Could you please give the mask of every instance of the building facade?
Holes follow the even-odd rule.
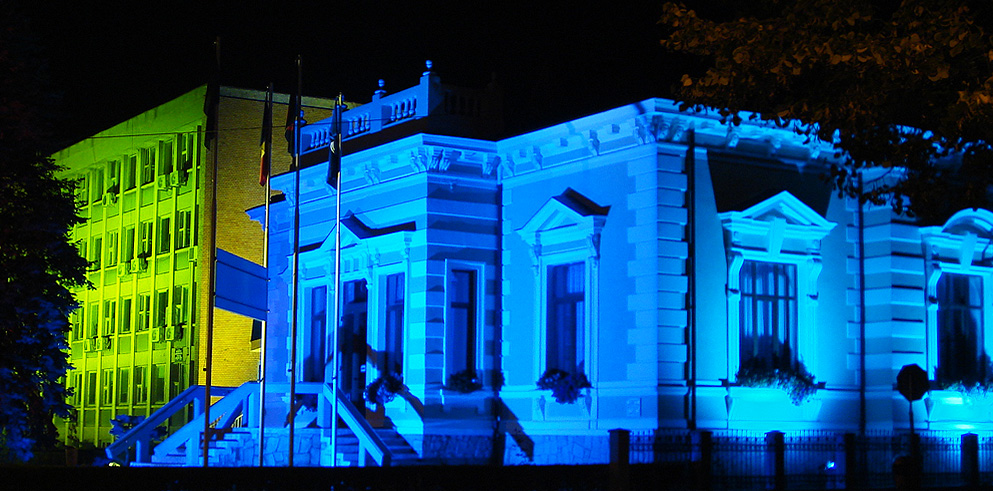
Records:
[[[296,465],[345,463],[353,447],[332,452],[330,408],[336,405],[363,454],[384,455],[372,433],[395,432],[401,443],[423,461],[450,463],[602,463],[608,460],[608,430],[901,431],[910,426],[907,403],[895,389],[896,374],[907,363],[925,368],[933,387],[914,415],[918,430],[993,431],[993,401],[985,395],[990,379],[988,322],[991,300],[993,213],[966,209],[939,226],[922,227],[890,210],[838,196],[822,178],[835,157],[830,144],[806,141],[789,130],[749,121],[729,127],[714,113],[680,111],[673,101],[650,99],[509,138],[495,139],[439,129],[485,127],[495,93],[446,87],[429,69],[418,86],[389,95],[379,91],[370,103],[344,113],[340,232],[335,219],[339,189],[328,184],[329,123],[304,127],[302,169],[274,176],[269,249],[269,315],[267,336],[265,414],[243,408],[250,424],[238,429],[240,454],[218,448],[216,462],[248,466],[257,462],[259,420],[266,429],[263,456],[268,465],[285,465],[288,433],[298,437]],[[888,174],[865,174],[866,187],[886,181]],[[296,381],[295,399],[287,391],[291,376]],[[258,397],[254,385],[238,397]],[[261,206],[248,211],[261,222]]]
[[[77,181],[77,205],[84,222],[73,229],[70,237],[90,263],[87,276],[93,287],[74,291],[80,306],[71,317],[70,356],[73,367],[67,378],[78,419],[63,433],[67,441],[102,447],[112,441],[111,420],[120,415],[146,416],[191,385],[203,383],[207,357],[204,347],[209,282],[206,268],[212,224],[212,151],[218,156],[217,247],[261,263],[262,229],[244,216],[244,209],[265,198],[258,183],[259,129],[264,93],[224,87],[219,104],[219,136],[209,151],[204,144],[204,105],[205,87],[201,87],[58,152],[53,157],[64,169],[64,177]],[[235,386],[258,377],[258,348],[252,349],[252,321],[220,310],[216,311],[212,371],[214,384]],[[274,159],[275,169],[288,168],[287,158]],[[179,415],[170,424],[173,429],[186,421]],[[286,95],[276,98],[285,107]]]

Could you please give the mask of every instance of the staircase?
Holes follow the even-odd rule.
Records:
[[[168,466],[203,466],[204,396],[202,387],[197,387],[168,404],[123,436],[105,451],[112,460],[125,461],[128,455],[135,456],[129,465],[139,467]],[[337,403],[341,425],[337,428],[335,463],[339,466],[398,465],[414,465],[420,463],[419,457],[402,436],[393,429],[373,429],[361,414],[339,390],[336,397],[328,385],[316,383],[298,383],[298,394],[312,393],[329,402]],[[236,389],[225,388],[226,396],[210,407],[213,435],[208,445],[208,465],[230,467],[258,465],[258,384],[248,383]],[[301,420],[295,430],[296,444],[305,443],[309,451],[297,451],[293,462],[299,466],[331,465],[329,430],[311,427],[303,428],[305,421]],[[160,423],[192,403],[195,415],[189,423],[152,448],[151,431]],[[285,465],[286,455],[270,453],[270,448],[286,448],[286,430],[281,428],[267,429],[265,433],[268,465]]]
[[[401,435],[393,429],[383,428],[378,428],[374,430],[386,445],[391,455],[391,465],[416,465],[420,463],[419,456]],[[360,462],[359,455],[360,443],[355,434],[346,428],[339,428],[336,443],[339,466],[358,466]]]

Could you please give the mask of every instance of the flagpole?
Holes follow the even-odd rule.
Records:
[[[341,197],[342,191],[341,176],[342,148],[341,115],[344,109],[343,104],[343,96],[339,93],[333,114],[335,132],[333,145],[334,153],[331,158],[337,162],[336,177],[336,211],[335,234],[335,266],[334,279],[335,283],[334,316],[332,331],[332,342],[330,346],[332,350],[332,424],[331,445],[332,467],[337,467],[337,431],[339,374],[338,351],[338,331],[340,319],[340,302],[341,296],[340,265],[341,253],[340,249],[341,227]],[[329,161],[329,167],[336,163]]]
[[[291,346],[290,375],[289,422],[289,445],[288,466],[293,468],[294,458],[294,433],[296,405],[296,377],[298,314],[298,289],[300,218],[300,132],[301,121],[299,114],[302,104],[300,104],[302,91],[302,61],[299,54],[296,59],[297,75],[297,90],[295,96],[297,100],[297,112],[294,116],[294,145],[293,162],[295,179],[294,192],[293,256],[292,265],[292,283]]]
[[[270,220],[271,164],[272,133],[271,129],[272,121],[273,88],[271,83],[267,87],[264,115],[268,120],[263,121],[264,128],[268,127],[263,144],[263,163],[265,174],[265,189],[264,193],[265,209],[262,265],[266,273],[266,290],[268,299],[268,264]],[[264,431],[266,380],[267,327],[268,305],[267,301],[266,312],[266,317],[261,324],[260,364],[259,413],[259,468],[264,466]]]
[[[209,453],[209,445],[211,437],[210,416],[212,376],[212,350],[216,280],[217,203],[217,183],[219,140],[218,130],[219,123],[213,128],[208,128],[208,132],[213,131],[214,146],[212,150],[211,209],[211,231],[208,252],[208,283],[210,287],[210,293],[208,297],[206,342],[204,419],[203,448],[203,468],[208,467]],[[208,87],[208,91],[213,90],[219,90],[220,50],[220,40],[217,36],[214,44],[215,48],[215,72],[217,76],[217,88]],[[219,120],[219,98],[213,101],[214,106],[215,121]]]

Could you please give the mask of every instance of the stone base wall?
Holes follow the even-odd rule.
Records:
[[[407,438],[412,447],[421,449],[421,463],[451,465],[481,465],[493,463],[494,452],[501,456],[503,465],[609,464],[609,435],[544,435],[532,436],[509,433],[495,442],[491,436],[481,435],[427,435]],[[298,429],[294,435],[294,466],[331,466],[330,441],[322,437],[323,431],[311,429]],[[241,466],[257,466],[259,459],[257,436],[250,434],[239,434],[238,440],[225,443],[226,451],[216,452],[212,465],[236,467]],[[265,436],[264,466],[285,467],[288,462],[288,431],[280,429],[268,429]]]
[[[211,465],[227,467],[257,466],[259,461],[259,451],[257,434],[238,434],[237,440],[222,443],[221,446],[224,450],[212,452],[212,458]],[[294,434],[294,466],[305,467],[330,466],[329,456],[322,463],[322,454],[329,453],[328,442],[322,440],[322,434],[319,430],[297,429]],[[288,465],[289,436],[287,430],[277,429],[267,429],[265,436],[264,465],[268,467],[282,467]]]
[[[508,434],[504,448],[503,465],[534,465],[605,464],[609,463],[609,435],[548,435],[530,436],[518,434],[513,436]]]
[[[491,463],[493,456],[493,437],[477,435],[424,435],[422,443],[422,458],[431,463],[450,465],[482,465]]]

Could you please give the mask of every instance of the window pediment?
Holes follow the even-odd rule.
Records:
[[[719,217],[725,230],[729,232],[732,247],[763,248],[773,254],[796,248],[805,253],[819,250],[821,241],[837,224],[829,221],[787,191],[784,191],[744,210],[721,213]]]
[[[381,254],[401,252],[405,257],[409,250],[413,232],[417,229],[413,221],[385,227],[371,227],[353,213],[349,212],[341,220],[342,227],[340,240],[343,262],[352,262],[354,267],[360,263],[368,265],[379,262]],[[331,231],[320,244],[305,251],[301,247],[301,257],[305,258],[310,255],[326,257],[333,256],[335,248],[335,231],[333,225]],[[333,268],[333,259],[330,263],[322,262],[326,267]],[[330,270],[325,273],[331,275]]]
[[[592,248],[594,255],[599,255],[599,238],[610,206],[600,206],[579,193],[569,188],[562,194],[549,199],[518,231],[523,240],[534,250],[536,256],[540,256],[542,245],[563,244],[575,241],[581,241],[587,246]]]

